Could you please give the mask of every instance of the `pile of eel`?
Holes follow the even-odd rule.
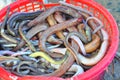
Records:
[[[49,8],[48,9],[40,10],[32,12],[17,12],[10,15],[10,6],[8,6],[4,19],[0,24],[0,67],[2,67],[13,74],[20,76],[24,76],[29,75],[34,76],[38,75],[47,76],[55,76],[65,78],[71,77],[84,73],[84,71],[88,70],[94,66],[104,57],[108,47],[109,42],[108,41],[109,39],[107,31],[104,28],[104,26],[102,22],[90,12],[77,6],[60,1],[59,3],[60,5]]]

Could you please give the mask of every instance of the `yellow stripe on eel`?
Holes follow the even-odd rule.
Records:
[[[61,60],[55,60],[48,55],[47,53],[43,52],[37,52],[33,53],[28,56],[36,58],[34,57],[42,57],[49,62],[55,64],[61,64],[67,59],[68,55],[68,54],[67,52]]]

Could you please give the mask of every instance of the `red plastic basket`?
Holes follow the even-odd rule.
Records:
[[[102,6],[96,2],[92,0],[66,0],[67,3],[71,3],[77,6],[79,6],[88,10],[94,14],[94,16],[95,16],[101,20],[103,22],[105,30],[108,32],[110,38],[109,43],[110,43],[109,46],[108,51],[107,51],[105,56],[104,57],[100,62],[90,69],[82,74],[79,75],[71,78],[67,78],[66,80],[101,80],[105,70],[111,62],[113,59],[115,55],[116,51],[118,47],[119,37],[118,38],[119,34],[117,33],[119,33],[117,25],[114,19],[110,13]],[[20,0],[22,1],[18,0],[20,1],[15,2],[11,4],[10,3],[11,10],[11,14],[17,11],[17,12],[21,12],[26,11],[24,12],[34,11],[42,8],[42,5],[41,5],[35,2],[40,2],[44,3],[43,2],[42,0]],[[36,76],[31,76],[19,77],[8,72],[2,68],[0,66],[0,79],[5,80],[64,80],[64,79],[57,77],[52,77]],[[7,8],[6,6],[5,8],[3,8],[0,12],[0,21],[2,21],[5,15]],[[59,5],[58,3],[54,3],[50,4],[46,4],[44,5],[48,8]],[[70,2],[71,1],[73,2]]]

